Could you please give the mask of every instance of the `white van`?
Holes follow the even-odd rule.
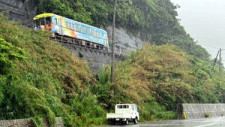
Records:
[[[137,124],[139,120],[139,113],[138,108],[136,104],[119,104],[115,105],[115,113],[107,113],[107,116],[106,116],[109,123],[110,124],[114,124],[118,122],[122,124],[126,124],[126,125],[130,123],[128,122],[134,122],[134,124]]]

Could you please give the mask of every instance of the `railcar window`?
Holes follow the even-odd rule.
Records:
[[[76,30],[78,33],[78,26],[79,25],[75,24]]]
[[[78,32],[81,32],[81,27],[82,26],[78,25]]]
[[[51,17],[46,17],[46,18],[45,21],[46,19],[46,24],[51,25]]]
[[[96,37],[96,30],[93,30],[93,36]]]
[[[68,22],[66,20],[66,28],[68,28]]]
[[[95,30],[92,30],[92,36],[94,36],[94,34]]]
[[[87,32],[86,27],[82,27],[82,33],[86,34]]]
[[[70,22],[68,22],[68,29],[70,29]]]
[[[104,33],[103,35],[104,37],[102,38],[107,39],[107,34]]]
[[[76,24],[76,31],[79,32],[80,32],[80,25],[78,24]]]
[[[72,23],[70,23],[70,28],[72,31]]]
[[[71,23],[69,21],[69,29],[71,29]]]
[[[61,26],[62,24],[62,19],[59,19],[58,25]]]
[[[96,37],[98,37],[98,31],[96,31]]]
[[[45,22],[43,18],[42,19],[41,18],[39,22],[40,24],[41,25],[45,25]]]
[[[74,23],[73,26],[73,30],[76,31],[76,28]]]
[[[96,31],[96,37],[99,37],[99,33],[100,32]]]
[[[90,27],[88,31],[90,32],[87,34],[92,35],[92,29]]]

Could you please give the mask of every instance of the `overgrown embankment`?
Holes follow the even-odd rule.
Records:
[[[189,55],[176,46],[172,45],[155,46],[145,45],[145,48],[132,53],[126,61],[121,62],[116,65],[115,80],[115,84],[110,84],[109,79],[110,73],[110,69],[102,70],[99,75],[100,83],[96,86],[94,90],[100,102],[106,108],[110,110],[111,108],[111,104],[120,103],[137,103],[141,110],[141,116],[143,120],[150,120],[167,119],[176,118],[175,114],[176,110],[176,104],[181,103],[215,103],[224,102],[225,83],[219,79],[218,73],[211,70],[212,66],[210,61],[202,60],[196,57]]]
[[[92,74],[87,64],[82,60],[80,60],[56,42],[49,40],[49,34],[47,32],[35,31],[25,27],[17,25],[17,23],[7,22],[4,17],[0,16],[0,61],[0,119],[9,119],[30,118],[32,116],[37,125],[41,125],[39,118],[48,118],[48,122],[52,125],[54,124],[54,117],[58,116],[62,117],[66,126],[89,126],[93,124],[101,124],[104,120],[105,114],[105,110],[99,106],[96,97],[89,91],[90,84],[96,80],[92,78]]]

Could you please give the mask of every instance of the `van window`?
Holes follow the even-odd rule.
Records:
[[[123,105],[123,108],[129,108],[129,105]]]
[[[117,107],[118,109],[122,109],[122,105],[118,105]]]
[[[129,105],[118,105],[117,108],[120,109],[124,109],[129,108]]]
[[[133,104],[132,106],[132,110],[135,110],[135,106]]]

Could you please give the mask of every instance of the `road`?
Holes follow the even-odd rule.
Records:
[[[123,126],[119,125],[107,126],[100,126],[103,127],[225,127],[225,117],[220,117],[216,118],[212,118],[196,119],[180,120],[171,120],[155,122],[150,122],[140,123],[136,125],[135,125],[132,123],[128,124],[130,125]]]

